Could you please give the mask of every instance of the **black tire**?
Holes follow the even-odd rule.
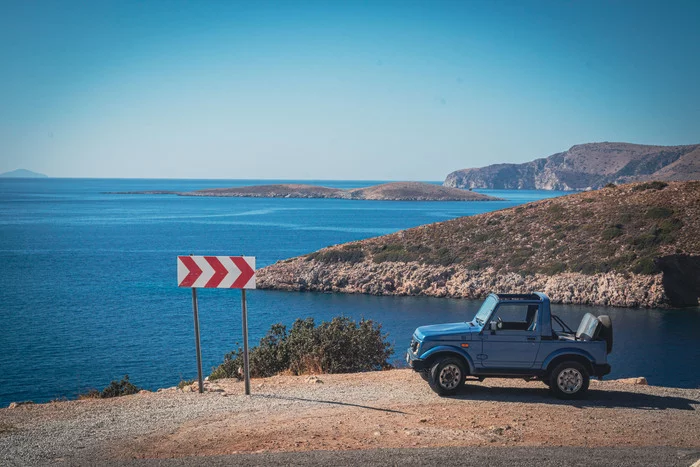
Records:
[[[555,367],[551,373],[550,382],[550,390],[558,399],[575,399],[582,398],[586,393],[588,389],[590,381],[589,373],[585,366],[575,361],[565,361]]]
[[[609,316],[605,315],[602,315],[597,318],[601,324],[599,335],[600,338],[606,341],[607,347],[607,353],[610,354],[612,350],[613,346],[613,329],[612,322]]]
[[[549,377],[547,377],[543,379],[542,378],[541,382],[548,387],[550,387],[550,382]]]
[[[420,375],[423,380],[428,381],[430,380],[430,370],[423,370],[418,372]]]
[[[435,361],[430,370],[428,382],[432,390],[442,396],[450,396],[455,394],[464,386],[466,375],[466,371],[463,363],[460,359],[453,357],[443,357]]]

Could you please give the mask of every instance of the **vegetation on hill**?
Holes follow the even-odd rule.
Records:
[[[281,373],[290,373],[296,375],[330,373],[347,373],[387,369],[392,366],[387,361],[394,349],[386,340],[387,335],[381,333],[381,325],[370,320],[362,320],[355,322],[345,317],[337,317],[328,322],[324,322],[316,326],[313,318],[297,319],[289,330],[282,324],[274,324],[257,345],[250,350],[249,359],[251,377],[266,377]],[[238,349],[225,355],[223,363],[213,370],[209,377],[210,380],[225,378],[242,378],[243,356],[243,348]]]
[[[676,254],[698,255],[700,251],[700,182],[652,182],[617,186],[545,200],[495,212],[423,226],[359,242],[327,248],[306,256],[306,261],[358,263],[362,261],[383,262],[417,262],[425,264],[446,266],[459,264],[476,271],[491,266],[496,272],[537,273],[553,275],[568,271],[590,274],[612,271],[651,274],[659,273],[658,258]]]

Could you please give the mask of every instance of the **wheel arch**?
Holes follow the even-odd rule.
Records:
[[[575,361],[583,365],[591,376],[593,372],[594,359],[589,353],[579,349],[561,349],[561,350],[554,352],[547,357],[543,363],[542,367],[548,375],[556,366],[565,361]]]
[[[465,352],[461,351],[461,350],[446,346],[439,346],[427,351],[421,358],[426,362],[426,366],[429,367],[439,358],[448,356],[452,357],[456,357],[463,361],[468,374],[474,374],[474,366],[470,356]]]

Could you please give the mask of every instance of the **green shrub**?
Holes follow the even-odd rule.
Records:
[[[471,262],[466,265],[466,268],[470,270],[479,270],[487,268],[491,266],[491,262],[487,259],[483,258],[479,258]]]
[[[660,243],[660,239],[658,235],[659,231],[658,228],[654,227],[648,231],[631,239],[630,244],[637,250],[646,250],[651,248]]]
[[[575,262],[569,265],[569,269],[573,272],[578,272],[587,275],[592,275],[597,273],[600,269],[604,269],[605,267],[586,261],[582,261],[580,262]]]
[[[673,210],[665,207],[652,207],[647,210],[645,217],[651,219],[663,219],[671,217],[673,214]]]
[[[650,275],[658,273],[659,271],[653,259],[646,257],[648,258],[642,258],[633,264],[631,270],[633,273],[640,274]]]
[[[359,372],[386,369],[392,367],[387,361],[394,349],[386,340],[387,335],[381,333],[381,325],[370,320],[361,320],[357,322],[345,317],[337,317],[329,322],[323,322],[316,327],[313,318],[297,319],[288,332],[283,324],[275,324],[260,341],[258,346],[251,348],[249,357],[251,377],[266,377],[285,372],[294,374]],[[223,363],[213,370],[208,379],[212,380],[223,378],[242,378],[243,352],[240,348],[225,355]]]
[[[444,266],[448,266],[452,264],[459,263],[460,259],[457,255],[453,254],[449,248],[445,247],[440,247],[430,259],[430,263]]]
[[[562,262],[555,262],[544,266],[541,271],[544,275],[555,275],[564,272],[566,269],[566,264]]]
[[[651,182],[645,183],[635,186],[632,190],[635,191],[644,191],[649,189],[660,190],[661,190],[668,186],[668,183],[659,181],[655,181]]]
[[[373,256],[373,260],[375,263],[390,262],[409,262],[418,260],[420,257],[419,251],[409,251],[401,244],[387,244],[375,249]]]
[[[615,183],[611,182],[609,183],[608,183],[602,188],[617,188],[617,185]]]
[[[620,236],[623,235],[623,231],[621,225],[614,225],[616,226],[611,226],[602,231],[602,238],[605,240],[610,240]]]
[[[193,384],[195,380],[191,379],[192,380],[184,380],[184,379],[180,381],[177,386],[179,389],[183,389],[184,387],[189,386]]]
[[[554,216],[558,218],[559,217],[563,214],[565,210],[564,207],[559,204],[551,204],[547,209],[548,212]]]
[[[114,380],[106,387],[101,392],[96,389],[92,389],[85,393],[78,396],[79,399],[101,398],[110,398],[130,395],[138,393],[141,389],[130,382],[127,374],[119,381]]]
[[[673,243],[676,239],[677,235],[677,231],[683,226],[683,222],[679,219],[675,218],[665,219],[659,222],[658,226],[657,235],[660,243],[668,244]]]
[[[360,245],[347,245],[341,248],[338,248],[312,253],[306,256],[307,261],[315,260],[324,263],[334,263],[345,262],[353,264],[361,262],[365,259],[365,254]]]

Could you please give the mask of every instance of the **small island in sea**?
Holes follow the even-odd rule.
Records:
[[[44,174],[35,172],[25,169],[16,169],[16,170],[0,173],[0,178],[48,178],[48,176]]]
[[[166,191],[146,191],[114,192],[110,194],[173,194],[181,196],[223,197],[293,198],[318,198],[360,200],[417,201],[492,201],[501,199],[495,197],[463,189],[448,187],[421,182],[393,182],[362,188],[344,189],[304,184],[278,184],[206,189],[188,192]]]

